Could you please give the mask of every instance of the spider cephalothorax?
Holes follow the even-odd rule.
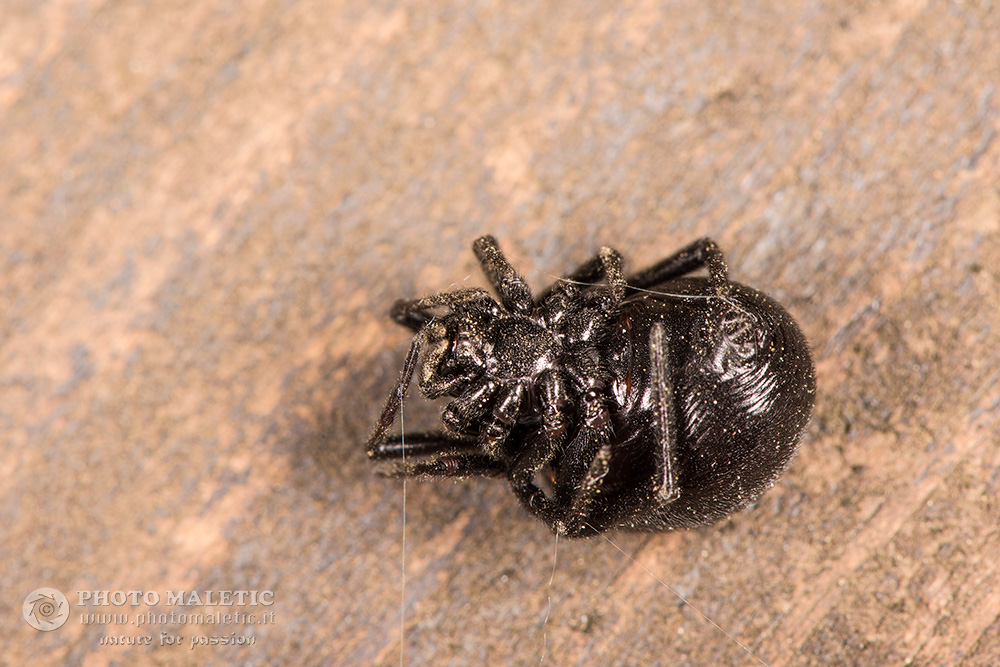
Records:
[[[500,299],[480,289],[463,289],[395,304],[391,317],[416,332],[399,380],[368,440],[368,454],[374,459],[401,459],[380,468],[382,474],[409,476],[506,475],[522,504],[559,534],[582,536],[613,528],[666,529],[709,523],[747,504],[770,486],[790,460],[811,411],[815,386],[811,357],[801,332],[784,309],[760,292],[729,281],[723,256],[712,240],[701,239],[640,274],[624,278],[619,253],[608,248],[536,298],[489,236],[477,239],[474,250]],[[452,396],[442,414],[443,431],[386,437],[423,351],[419,388],[429,398]],[[710,269],[708,279],[681,277],[704,264]],[[546,491],[538,486],[539,476],[551,483]]]

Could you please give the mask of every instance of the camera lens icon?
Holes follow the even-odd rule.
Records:
[[[25,598],[22,611],[25,621],[34,628],[41,631],[51,631],[62,627],[69,618],[69,604],[67,599],[59,590],[51,588],[40,588],[33,591]]]

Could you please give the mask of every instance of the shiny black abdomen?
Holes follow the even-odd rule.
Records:
[[[790,315],[776,301],[751,288],[732,282],[728,298],[712,296],[707,279],[685,278],[658,285],[654,291],[633,295],[622,302],[614,331],[609,331],[603,345],[613,378],[612,392],[619,404],[614,412],[613,461],[606,490],[611,494],[643,484],[655,467],[653,456],[659,437],[654,426],[655,391],[650,377],[650,332],[654,324],[661,323],[666,335],[668,368],[676,434],[675,467],[680,496],[654,513],[618,513],[611,497],[607,501],[610,514],[617,514],[615,523],[622,527],[658,530],[709,524],[748,504],[773,485],[795,452],[797,439],[809,418],[815,395],[814,368],[804,336]]]

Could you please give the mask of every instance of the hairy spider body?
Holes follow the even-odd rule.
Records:
[[[478,238],[473,248],[500,300],[480,289],[463,289],[395,304],[391,317],[416,333],[400,377],[367,443],[370,458],[396,460],[379,465],[380,474],[392,476],[505,476],[524,507],[559,534],[578,538],[616,528],[663,530],[709,524],[747,505],[771,486],[789,462],[811,413],[815,390],[813,363],[804,337],[789,313],[760,291],[729,281],[723,255],[710,239],[699,240],[645,271],[625,278],[618,253],[609,247],[536,298],[502,254],[492,236]],[[427,398],[453,397],[442,412],[443,431],[387,437],[423,350],[418,386]],[[708,267],[709,278],[683,276],[702,266]]]

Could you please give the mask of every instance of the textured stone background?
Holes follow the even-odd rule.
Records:
[[[810,1],[567,3],[434,2],[53,2],[5,2],[0,10],[0,639],[5,664],[247,663],[593,665],[992,664],[1000,650],[1000,114],[1000,10],[994,3],[892,0],[876,3]],[[500,481],[407,483],[404,587],[401,484],[372,477],[361,444],[400,368],[408,337],[384,317],[392,300],[483,281],[468,246],[483,231],[491,231],[537,288],[607,244],[616,246],[636,269],[701,235],[713,235],[727,252],[733,277],[775,295],[799,320],[816,350],[819,390],[815,416],[789,474],[754,507],[709,530],[560,543],[525,515]],[[40,586],[80,590],[274,590],[274,625],[81,625],[81,612],[150,612],[146,607],[79,608],[61,630],[39,634],[20,619],[23,597]],[[158,635],[254,635],[253,647],[127,648],[99,644],[105,634]],[[433,411],[414,399],[407,404],[408,424],[431,423]]]

